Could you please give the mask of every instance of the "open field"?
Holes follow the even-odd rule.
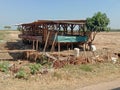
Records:
[[[94,43],[98,49],[107,48],[115,49],[116,50],[120,51],[120,32],[100,32],[102,33],[98,33],[95,39]]]
[[[98,83],[104,82],[108,82],[118,78],[120,78],[120,63],[118,59],[118,63],[114,64],[110,62],[106,63],[89,64],[83,65],[69,65],[62,67],[64,68],[56,69],[50,68],[48,71],[48,73],[42,74],[32,75],[28,75],[29,79],[25,80],[26,79],[16,79],[13,75],[12,73],[6,73],[0,72],[0,90],[77,90],[75,89],[79,90],[79,88],[91,85]],[[108,49],[112,52],[120,52],[120,32],[101,32],[100,34],[99,32],[95,39],[94,43],[98,50]],[[17,31],[0,31],[0,50],[17,49],[21,49],[28,48],[24,46],[18,37],[19,32]],[[25,65],[24,68],[27,65],[31,64],[31,63],[27,61],[23,61]],[[9,61],[11,65],[14,62],[14,63],[18,63],[18,61],[13,61]],[[60,53],[68,54],[66,53],[69,51],[64,51]],[[6,55],[5,57],[10,57],[10,55]],[[5,55],[3,52],[0,56]]]
[[[117,49],[118,50],[119,49],[120,51],[120,32],[101,32],[99,33],[98,33],[94,41],[94,43],[98,49],[106,48]],[[18,38],[18,34],[21,32],[17,31],[8,31],[4,30],[6,31],[2,30],[0,32],[0,41],[3,40],[5,40],[2,42],[6,41],[4,42],[15,42],[21,39]],[[4,46],[3,47],[4,49]]]

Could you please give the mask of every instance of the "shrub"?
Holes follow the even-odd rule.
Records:
[[[42,64],[33,64],[29,66],[31,74],[35,74],[40,71],[41,65]]]
[[[43,55],[41,55],[37,58],[36,63],[40,63],[41,65],[45,65],[48,61],[47,57]]]
[[[52,60],[48,59],[49,58],[44,55],[39,55],[37,58],[36,63],[41,64],[43,66],[48,67],[46,68],[51,68],[53,64]]]
[[[21,78],[26,79],[27,79],[28,76],[24,69],[21,68],[18,72],[17,72],[15,77],[21,79]]]
[[[7,73],[9,70],[9,62],[1,62],[0,65],[0,71],[5,72]]]

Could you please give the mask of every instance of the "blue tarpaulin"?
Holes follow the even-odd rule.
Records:
[[[86,36],[57,36],[56,38],[56,42],[86,42],[88,39],[88,37]]]

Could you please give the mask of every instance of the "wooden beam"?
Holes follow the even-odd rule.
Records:
[[[9,53],[22,52],[26,52],[37,51],[35,50],[31,50],[27,49],[29,50],[25,49],[27,50],[0,50],[0,53]]]

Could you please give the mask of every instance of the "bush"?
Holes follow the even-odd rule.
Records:
[[[16,74],[16,76],[14,77],[21,79],[21,78],[26,79],[27,79],[28,76],[24,69],[20,69]]]
[[[47,66],[45,67],[51,68],[53,64],[52,60],[48,59],[45,55],[40,55],[36,63],[39,63],[43,66]]]
[[[31,74],[35,74],[39,72],[41,67],[41,64],[33,64],[29,66]]]
[[[46,56],[42,55],[41,55],[37,58],[36,63],[41,63],[39,64],[44,65],[48,63],[48,58]]]
[[[7,73],[9,70],[9,62],[1,62],[0,65],[0,71],[5,72]]]

